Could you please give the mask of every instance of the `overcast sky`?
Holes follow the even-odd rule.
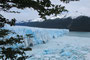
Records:
[[[75,17],[81,15],[83,15],[90,16],[90,0],[82,0],[75,2],[71,2],[68,4],[60,3],[59,0],[50,0],[53,2],[51,3],[57,4],[61,4],[67,7],[65,8],[68,9],[69,12],[67,13],[64,13],[64,15],[67,14],[67,16],[70,16]],[[0,10],[0,14],[1,14],[5,17],[9,19],[15,18],[20,21],[23,20],[27,20],[39,18],[37,11],[36,11],[32,9],[27,8],[23,10],[15,8],[10,9],[16,11],[22,12],[18,14],[19,13],[8,13],[1,11]],[[59,14],[59,16],[60,16],[60,15]]]

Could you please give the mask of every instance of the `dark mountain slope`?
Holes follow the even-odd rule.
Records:
[[[66,29],[70,29],[72,31],[90,31],[90,17],[84,16],[80,16],[74,19],[71,18],[71,17],[59,19],[59,18],[51,20],[47,20],[42,22],[31,22],[17,23],[16,25],[26,26],[35,27],[48,28],[53,28]]]
[[[72,20],[69,16],[68,18],[60,19],[59,18],[51,20],[47,20],[42,22],[30,22],[18,23],[16,25],[26,26],[35,27],[48,28],[65,28],[69,25]]]
[[[70,27],[69,28],[70,30],[81,31],[90,31],[90,17],[83,16],[79,16],[81,17],[78,17],[74,19],[73,20]]]

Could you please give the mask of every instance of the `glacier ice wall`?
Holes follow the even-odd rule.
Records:
[[[25,40],[26,44],[27,47],[29,44],[29,40],[26,36],[26,34],[31,34],[35,37],[31,38],[33,44],[35,45],[36,44],[40,44],[44,42],[48,42],[48,41],[59,37],[64,35],[65,34],[69,32],[69,30],[65,29],[53,29],[39,28],[30,27],[22,26],[12,26],[12,27],[8,25],[7,24],[4,28],[4,29],[8,29],[11,30],[16,33],[20,35],[24,35],[23,36]],[[9,35],[12,36],[14,35]],[[8,37],[9,37],[9,36],[8,35]]]

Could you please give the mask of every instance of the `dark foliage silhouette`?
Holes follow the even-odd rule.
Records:
[[[15,7],[21,9],[28,8],[26,7],[31,8],[32,8],[37,11],[41,18],[46,19],[46,16],[55,15],[62,13],[63,11],[67,11],[65,8],[65,6],[61,6],[59,3],[59,5],[51,4],[53,3],[49,0],[0,0],[1,5],[0,6],[3,11],[9,12],[13,13],[11,12],[16,13],[18,12],[13,11],[9,11],[10,8]],[[77,0],[60,0],[60,2],[69,3],[71,1],[79,1]],[[11,3],[13,4],[10,4]]]
[[[25,51],[30,51],[33,49],[31,48],[23,48],[23,46],[17,46],[16,48],[12,45],[20,44],[24,43],[23,36],[21,35],[17,35],[16,33],[6,29],[3,29],[4,25],[7,24],[11,25],[11,26],[15,25],[16,20],[14,19],[13,18],[10,22],[9,20],[5,18],[1,15],[0,18],[0,24],[1,22],[0,29],[0,59],[5,60],[9,60],[7,59],[14,60],[25,60],[30,56],[26,56]],[[6,36],[10,35],[8,34],[16,34],[17,36],[16,37],[12,37],[12,35],[10,38],[6,38]],[[31,36],[29,37],[32,38]],[[33,34],[29,34],[31,35]],[[18,57],[18,55],[19,55],[19,56]]]

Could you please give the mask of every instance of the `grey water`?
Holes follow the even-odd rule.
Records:
[[[90,32],[78,32],[72,31],[74,32],[71,31],[66,35],[71,36],[81,37],[85,37],[90,38]]]

